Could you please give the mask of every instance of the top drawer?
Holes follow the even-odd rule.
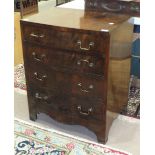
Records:
[[[106,44],[107,43],[102,44],[101,38],[100,34],[92,32],[90,33],[81,32],[71,31],[62,31],[62,29],[58,30],[55,30],[50,27],[43,26],[22,24],[23,39],[24,41],[28,41],[32,43],[36,43],[36,44],[48,46],[54,48],[78,51],[93,52],[104,51],[104,47]]]

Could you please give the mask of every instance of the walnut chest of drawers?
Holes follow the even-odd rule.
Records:
[[[112,122],[117,116],[117,115],[127,103],[128,95],[128,90],[130,70],[130,60],[133,26],[128,22],[129,16],[123,15],[117,15],[108,13],[86,12],[79,10],[56,8],[52,8],[48,10],[31,16],[21,20],[21,25],[24,60],[26,79],[30,119],[37,120],[37,113],[44,112],[52,118],[62,123],[82,125],[93,131],[97,136],[99,142],[106,143],[108,136],[108,132]]]

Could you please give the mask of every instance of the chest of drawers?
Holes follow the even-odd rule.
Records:
[[[127,103],[129,78],[130,72],[130,61],[133,26],[128,21],[129,17],[125,15],[116,15],[107,13],[87,12],[80,10],[54,8],[31,16],[21,20],[21,25],[24,60],[26,79],[30,119],[37,120],[37,113],[43,112],[58,121],[69,124],[76,124],[84,126],[96,133],[99,142],[106,143],[108,136],[108,132],[111,124],[118,114]]]

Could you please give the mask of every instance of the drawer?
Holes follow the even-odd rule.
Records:
[[[68,31],[61,31],[55,30],[49,27],[40,25],[27,25],[22,24],[23,39],[32,43],[35,43],[39,45],[41,44],[42,45],[48,46],[53,48],[70,50],[88,52],[86,53],[93,52],[102,52],[104,51],[104,47],[107,46],[106,42],[103,43],[101,37],[99,33],[91,32],[87,33],[83,31],[84,32]]]
[[[51,109],[59,112],[66,113],[71,112],[71,108],[70,104],[69,97],[65,96],[66,95],[62,96],[58,96],[60,95],[53,93],[55,92],[43,92],[45,93],[38,91],[37,90],[34,94],[34,96],[36,103],[46,107],[49,109]]]
[[[89,99],[82,97],[77,97],[79,98],[73,97],[72,96],[73,112],[73,117],[78,118],[80,123],[80,120],[103,120],[105,113],[106,109],[105,111],[105,105],[102,100],[98,99]]]
[[[34,85],[45,90],[49,90],[57,92],[59,92],[59,94],[63,93],[70,94],[71,92],[71,75],[63,72],[50,70],[41,66],[37,66],[29,64],[30,65],[26,67],[26,79],[31,87],[31,85]]]
[[[39,89],[35,87],[31,87],[30,94],[33,99],[35,103],[35,105],[33,105],[38,112],[43,112],[51,116],[57,120],[62,121],[68,121],[70,122],[72,117],[71,113],[72,111],[71,107],[71,102],[69,96],[64,95],[64,96],[51,91],[46,91]]]
[[[105,82],[104,78],[97,78],[93,77],[93,78],[89,76],[83,76],[73,75],[72,80],[72,94],[76,96],[76,95],[78,96],[82,96],[90,98],[99,98],[104,99],[105,93],[106,91]]]
[[[78,74],[75,74],[71,72],[59,71],[54,70],[46,68],[41,65],[33,65],[30,63],[26,68],[26,77],[28,82],[29,80],[29,85],[36,85],[37,87],[49,90],[53,90],[59,92],[69,94],[76,96],[93,97],[105,99],[104,98],[106,90],[105,82],[104,77],[98,77],[86,76]]]
[[[26,44],[25,49],[26,47],[26,59],[34,64],[38,65],[39,64],[48,65],[48,67],[52,68],[65,69],[79,72],[83,73],[96,74],[103,76],[104,72],[105,57],[102,57],[98,54],[86,54],[82,53],[80,54],[76,52],[68,52],[61,50],[52,49],[46,48],[40,46],[36,46],[31,44]]]

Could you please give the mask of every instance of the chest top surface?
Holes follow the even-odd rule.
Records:
[[[45,11],[39,12],[26,18],[22,19],[22,22],[27,22],[37,24],[53,26],[53,27],[57,28],[62,27],[60,28],[65,28],[78,29],[94,31],[111,31],[117,27],[123,22],[129,19],[131,17],[127,15],[120,15],[112,13],[104,13],[88,11],[74,9],[58,8],[52,8]]]

